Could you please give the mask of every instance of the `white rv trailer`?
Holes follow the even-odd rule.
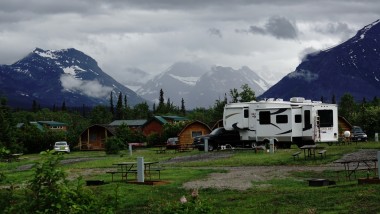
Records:
[[[224,109],[223,120],[225,130],[239,130],[241,141],[246,141],[245,145],[255,146],[266,143],[273,139],[276,147],[283,148],[290,148],[292,142],[300,146],[308,144],[314,144],[317,142],[334,142],[338,141],[338,119],[337,106],[334,104],[327,104],[317,101],[306,100],[301,97],[294,97],[287,101],[280,99],[269,99],[262,101],[255,101],[240,103],[231,103],[226,105]]]

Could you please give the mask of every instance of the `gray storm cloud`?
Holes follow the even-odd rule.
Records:
[[[77,79],[70,75],[64,74],[60,77],[61,84],[64,89],[64,90],[73,91],[77,91],[88,96],[96,98],[100,98],[108,96],[112,90],[112,88],[110,87],[101,85],[97,80],[87,81],[89,80],[81,80]]]
[[[297,39],[298,35],[298,31],[297,26],[287,19],[283,17],[274,16],[274,17],[269,18],[263,27],[257,26],[252,26],[247,30],[237,30],[237,32],[246,32],[254,34],[270,35],[273,36],[278,39]]]
[[[341,35],[342,39],[346,39],[350,37],[355,31],[355,30],[349,27],[348,24],[340,22],[335,22],[337,23],[329,23],[326,25],[322,25],[324,26],[319,25],[315,26],[314,29],[317,32],[326,34],[337,35]]]
[[[220,30],[216,28],[210,28],[209,31],[210,35],[216,36],[220,38],[222,38],[222,34]]]

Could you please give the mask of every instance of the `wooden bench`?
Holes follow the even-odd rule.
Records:
[[[123,181],[124,177],[125,177],[127,181],[127,175],[130,174],[135,174],[136,177],[137,175],[137,170],[130,170],[126,172],[120,171],[106,171],[107,174],[111,174],[112,178],[112,181],[114,181],[113,176],[114,178],[114,174],[121,174],[122,178]]]
[[[322,156],[321,157],[321,158],[326,157],[326,154],[327,150],[322,150],[317,153]]]
[[[151,181],[151,174],[150,173],[153,172],[158,172],[158,177],[160,180],[160,173],[162,169],[160,168],[151,168],[149,171],[149,174],[147,175],[150,179]]]
[[[292,154],[292,155],[295,161],[296,158],[299,159],[299,155],[302,153],[299,151]]]
[[[166,147],[159,147],[160,148],[153,150],[157,153],[155,154],[158,154],[166,153]]]

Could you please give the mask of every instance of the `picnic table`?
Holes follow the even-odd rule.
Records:
[[[156,145],[156,149],[153,150],[158,154],[166,153],[166,145]]]
[[[358,152],[347,154],[340,159],[333,162],[336,163],[340,163],[344,165],[344,171],[346,179],[350,180],[353,175],[356,179],[356,172],[360,170],[366,170],[367,172],[367,176],[371,173],[373,173],[376,177],[377,173],[377,161],[378,163],[377,156],[377,150],[363,150]]]
[[[113,165],[117,166],[117,170],[115,171],[109,171],[105,172],[108,173],[112,175],[112,182],[113,180],[114,174],[121,174],[121,179],[124,180],[128,181],[128,175],[134,174],[136,179],[137,173],[137,162],[122,162],[118,163],[114,163]],[[154,172],[158,172],[158,176],[160,180],[160,173],[161,169],[159,168],[151,167],[153,166],[159,163],[160,162],[144,162],[144,175],[147,177],[151,180],[152,178],[152,173]]]
[[[305,145],[299,148],[302,149],[304,154],[304,158],[306,159],[309,158],[314,157],[315,160],[315,150],[317,149],[317,145]]]
[[[24,154],[22,153],[17,153],[15,154],[2,154],[0,158],[2,160],[0,161],[9,162],[16,161],[20,161],[20,157]]]

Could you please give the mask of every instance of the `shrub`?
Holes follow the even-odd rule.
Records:
[[[105,150],[106,154],[117,154],[121,151],[119,150],[123,150],[125,146],[123,142],[119,138],[115,137],[111,137],[110,139],[109,137],[105,143]]]

